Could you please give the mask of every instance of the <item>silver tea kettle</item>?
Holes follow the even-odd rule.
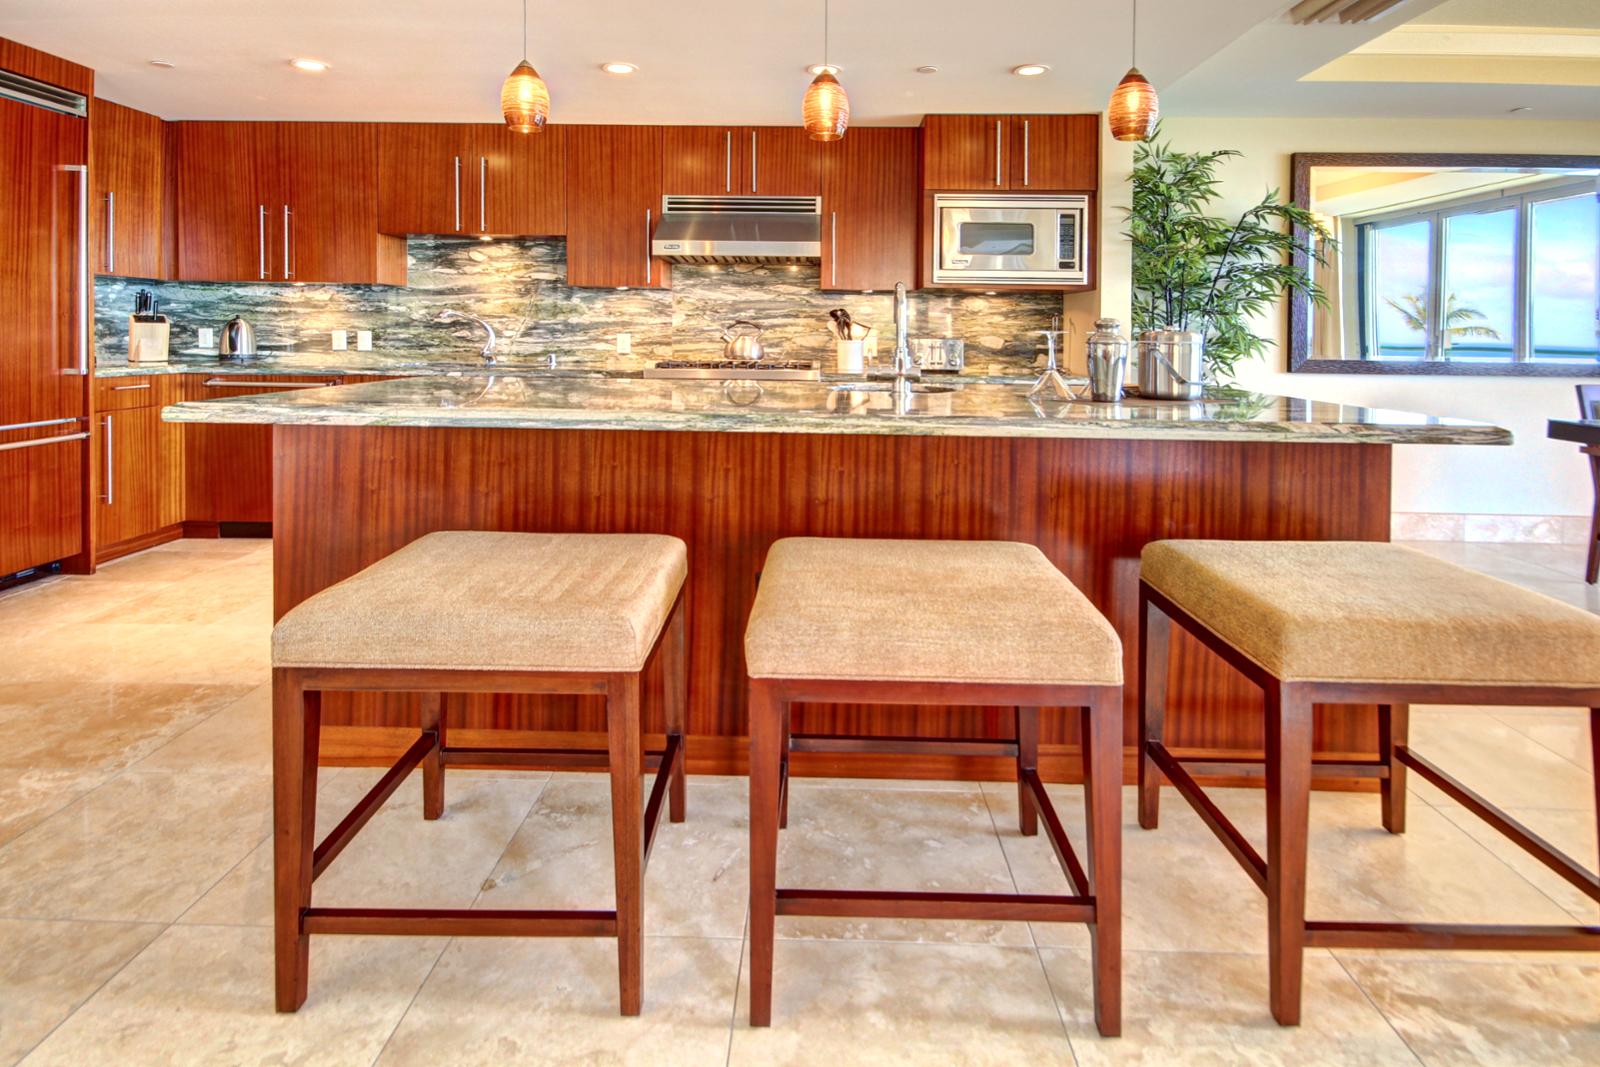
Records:
[[[220,355],[223,359],[254,357],[257,353],[254,328],[241,317],[237,315],[226,323],[222,330],[220,341]]]
[[[763,331],[760,326],[746,320],[737,320],[723,329],[722,336],[724,343],[724,358],[729,360],[758,361],[764,357],[764,347],[758,338]]]

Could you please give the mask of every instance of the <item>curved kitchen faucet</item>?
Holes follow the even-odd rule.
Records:
[[[493,327],[482,318],[454,309],[445,309],[438,317],[437,321],[441,323],[450,322],[472,322],[483,328],[487,336],[486,342],[480,353],[486,364],[493,365],[498,363],[494,353],[497,341],[496,333]]]

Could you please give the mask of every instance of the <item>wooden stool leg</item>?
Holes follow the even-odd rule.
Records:
[[[668,624],[663,663],[665,717],[668,733],[677,735],[682,743],[686,732],[687,696],[687,654],[684,598],[680,595]],[[674,823],[682,823],[686,817],[686,750],[681,754],[673,767],[669,781],[669,820]]]
[[[1017,771],[1019,814],[1019,832],[1025,836],[1037,835],[1037,812],[1033,801],[1032,790],[1025,780],[1025,771],[1036,771],[1038,766],[1039,713],[1038,707],[1016,707],[1015,712],[1015,734],[1017,741]],[[1087,733],[1085,736],[1085,750],[1087,750]]]
[[[1268,694],[1266,718],[1267,858],[1270,990],[1272,1016],[1282,1025],[1297,1025],[1300,1020],[1304,936],[1309,802],[1312,762],[1312,704],[1291,685],[1278,685]]]
[[[750,1026],[770,1026],[771,1019],[776,897],[776,868],[779,820],[779,781],[781,773],[783,726],[789,710],[766,683],[752,680],[749,693],[750,765],[750,895],[751,989]]]
[[[790,772],[792,738],[792,725],[789,714],[785,712],[781,717],[781,740],[779,802],[779,829],[786,829],[788,825],[790,784],[789,778]]]
[[[295,1012],[306,1000],[308,988],[309,936],[302,929],[302,913],[310,906],[320,724],[320,692],[303,690],[297,671],[276,668],[273,672],[274,858],[275,862],[274,896],[276,1005],[278,1012]]]
[[[1139,726],[1137,772],[1140,827],[1154,830],[1159,824],[1159,806],[1162,775],[1149,754],[1148,745],[1163,741],[1168,679],[1171,619],[1152,603],[1141,596],[1139,648]]]
[[[432,750],[422,761],[423,783],[423,811],[425,820],[435,820],[441,817],[444,811],[444,770],[442,751],[446,743],[445,702],[443,693],[423,693],[421,697],[421,727],[423,733],[434,732],[435,740]]]
[[[1380,759],[1388,766],[1389,776],[1380,781],[1381,804],[1383,825],[1390,833],[1405,833],[1406,824],[1407,784],[1406,765],[1394,757],[1395,747],[1408,745],[1409,705],[1404,704],[1379,705],[1378,727]]]
[[[1600,708],[1590,708],[1590,722],[1592,767],[1600,769]],[[1597,835],[1600,835],[1600,772],[1594,775],[1596,825]]]
[[[641,798],[642,752],[640,710],[640,677],[636,674],[619,676],[608,686],[607,701],[613,842],[615,858],[615,886],[621,1015],[638,1016],[642,1009],[642,943],[643,907],[642,890],[643,844]]]
[[[1589,455],[1595,497],[1588,550],[1585,579],[1588,584],[1596,584],[1600,577],[1600,445],[1583,449]]]
[[[1098,697],[1094,705],[1083,709],[1082,724],[1088,840],[1088,872],[1095,903],[1095,922],[1090,925],[1096,1022],[1099,1033],[1110,1038],[1121,1033],[1121,827],[1123,766],[1122,739],[1122,696],[1120,688]]]

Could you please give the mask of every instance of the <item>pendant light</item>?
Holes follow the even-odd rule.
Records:
[[[547,86],[536,70],[527,60],[527,0],[523,0],[523,59],[504,80],[501,96],[501,107],[507,127],[521,133],[540,133],[548,120],[550,101]]]
[[[1159,100],[1155,89],[1137,69],[1137,0],[1134,0],[1132,27],[1132,65],[1111,96],[1107,111],[1107,117],[1113,137],[1120,141],[1142,141],[1150,139],[1159,118]]]
[[[846,92],[833,73],[835,69],[828,62],[829,12],[829,0],[824,0],[824,62],[804,95],[802,106],[803,125],[813,141],[839,141],[845,134],[849,118],[849,101]]]

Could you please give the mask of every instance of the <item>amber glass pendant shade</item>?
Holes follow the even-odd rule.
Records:
[[[541,132],[548,121],[550,98],[546,84],[532,65],[525,58],[507,77],[502,87],[501,104],[505,122],[510,129],[524,133]]]
[[[849,118],[849,99],[842,86],[832,74],[824,72],[817,75],[806,91],[802,105],[803,126],[814,141],[836,141],[842,139],[847,129]]]
[[[1154,88],[1136,68],[1131,68],[1111,95],[1107,113],[1108,123],[1113,136],[1117,141],[1145,141],[1151,136],[1159,119],[1159,98]]]

